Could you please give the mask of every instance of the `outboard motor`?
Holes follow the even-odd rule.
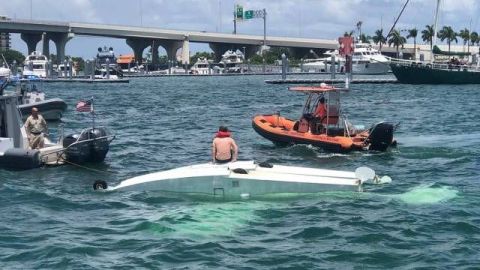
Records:
[[[41,167],[42,163],[40,159],[40,152],[37,150],[31,150],[16,148],[10,148],[5,151],[3,155],[0,155],[0,167],[7,169],[14,170],[26,170]]]
[[[92,141],[91,146],[91,159],[90,161],[96,162],[100,162],[104,160],[109,150],[109,142],[107,136],[107,131],[103,128],[97,128],[93,129],[90,129],[88,132],[90,138],[93,139],[97,139]]]
[[[65,151],[67,160],[74,163],[95,162],[100,162],[104,160],[106,155],[109,150],[109,141],[107,137],[107,131],[103,128],[90,128],[85,130],[80,134],[73,134],[66,136],[63,140],[63,147],[67,149]]]
[[[369,131],[369,135],[367,139],[367,143],[369,143],[369,150],[378,151],[385,151],[392,144],[393,140],[393,136],[394,126],[389,123],[382,122],[373,126]]]

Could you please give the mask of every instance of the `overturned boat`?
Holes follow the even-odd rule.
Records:
[[[321,169],[279,165],[274,165],[267,163],[258,164],[253,161],[237,161],[225,164],[216,164],[208,163],[189,166],[143,175],[128,179],[113,187],[109,187],[105,181],[99,180],[92,185],[95,190],[104,189],[111,191],[115,190],[134,191],[159,191],[177,193],[199,194],[223,197],[238,198],[247,198],[251,196],[258,196],[279,193],[314,193],[328,191],[362,191],[364,183],[370,182],[375,184],[390,182],[391,180],[388,176],[378,177],[373,170],[366,167],[360,167],[354,172]]]
[[[354,150],[362,150],[385,151],[391,146],[397,145],[393,137],[395,127],[392,123],[383,122],[377,123],[367,130],[362,126],[355,126],[350,123],[345,116],[341,114],[340,105],[340,92],[342,89],[323,84],[319,86],[297,87],[288,88],[289,90],[306,94],[307,98],[304,106],[303,113],[299,120],[294,120],[281,116],[281,113],[255,116],[252,121],[252,127],[258,134],[277,145],[282,146],[293,144],[310,144],[328,151],[335,152],[348,152]],[[315,115],[319,106],[324,106],[322,118]]]
[[[26,131],[22,121],[20,113],[17,107],[18,97],[15,95],[5,95],[0,97],[0,168],[15,170],[23,170],[35,168],[47,165],[59,165],[67,163],[71,163],[75,164],[87,162],[99,162],[103,161],[109,149],[109,144],[115,137],[108,134],[107,130],[102,127],[93,127],[84,129],[78,134],[73,134],[66,136],[60,136],[60,140],[56,143],[52,142],[47,138],[45,138],[45,147],[38,149],[30,149]]]

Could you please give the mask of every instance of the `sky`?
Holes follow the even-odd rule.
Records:
[[[384,33],[388,32],[406,0],[236,0],[69,0],[1,0],[0,15],[5,15],[12,18],[57,21],[94,23],[154,27],[165,29],[188,30],[229,33],[233,32],[233,10],[236,3],[242,5],[245,10],[267,9],[267,35],[293,37],[336,39],[346,31],[356,30],[355,23],[362,20],[362,32],[372,36],[376,29],[384,28]],[[477,16],[480,11],[480,0],[443,0],[441,7],[439,26],[448,25],[457,31],[467,28],[480,33],[480,23]],[[93,59],[99,46],[113,47],[117,54],[131,54],[132,50],[126,45],[125,40],[108,38],[77,36],[66,45],[66,54]],[[415,28],[423,30],[427,24],[432,24],[437,0],[411,0],[396,27],[401,30]],[[237,33],[259,35],[263,35],[263,20],[257,19],[238,23]],[[17,34],[12,34],[12,48],[27,53],[27,47]],[[210,51],[208,44],[190,44],[191,51]],[[50,52],[55,53],[54,45],[51,41]],[[164,50],[160,48],[159,53],[164,54]]]

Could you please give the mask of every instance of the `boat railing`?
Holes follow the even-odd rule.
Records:
[[[434,63],[429,62],[410,60],[391,58],[390,60],[392,65],[393,64],[403,66],[413,66],[426,68],[437,69],[456,71],[480,71],[479,66],[477,65],[472,65],[460,63],[461,64],[451,63],[444,63],[432,62]]]

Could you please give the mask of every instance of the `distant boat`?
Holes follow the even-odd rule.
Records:
[[[212,73],[212,69],[210,67],[210,63],[207,59],[203,57],[199,57],[194,65],[190,69],[192,74],[195,75],[208,75]]]
[[[24,65],[23,76],[37,76],[42,78],[46,78],[47,74],[48,58],[44,55],[37,51],[33,51],[30,55],[27,56],[24,62]]]
[[[17,84],[17,89],[16,91],[19,96],[20,103],[18,107],[22,115],[22,119],[24,122],[30,114],[33,107],[36,107],[40,112],[44,119],[48,121],[56,121],[60,120],[63,114],[67,107],[66,102],[59,98],[46,99],[45,94],[43,90],[43,82],[38,78],[31,78],[27,79],[21,79]]]
[[[97,79],[118,79],[123,77],[123,73],[118,64],[117,63],[117,58],[116,58],[112,47],[109,48],[105,47],[99,47],[98,52],[96,57],[95,66],[94,77]]]
[[[369,44],[357,43],[352,57],[352,74],[372,75],[387,74],[390,70],[390,65],[389,67],[390,60]],[[345,72],[345,58],[341,56],[337,50],[324,53],[329,56],[323,58],[317,59],[303,64],[302,67],[303,71],[331,72],[332,62],[332,55],[335,55],[335,72],[340,73]]]
[[[243,54],[243,53],[238,50],[237,51],[227,50],[222,56],[222,58],[220,62],[221,66],[223,65],[223,73],[242,73],[247,71],[243,66],[243,65],[245,58]]]
[[[468,53],[451,53],[440,50],[435,44],[436,40],[438,13],[441,0],[437,0],[437,5],[435,17],[434,30],[432,57],[432,61],[428,62],[424,61],[411,61],[399,59],[392,60],[390,65],[393,73],[400,83],[411,84],[480,84],[480,71],[478,65],[472,65],[468,63],[463,63],[454,57],[446,61],[436,61],[434,56],[464,56],[471,55]]]

